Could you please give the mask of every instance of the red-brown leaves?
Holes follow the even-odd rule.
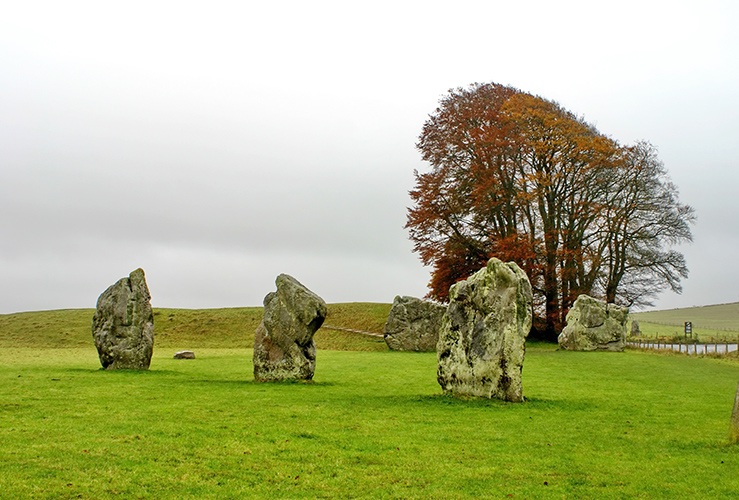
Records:
[[[578,294],[599,292],[612,298],[626,268],[627,236],[613,237],[633,230],[632,218],[640,205],[628,193],[644,193],[661,186],[668,191],[661,199],[673,212],[691,215],[689,208],[677,204],[673,186],[663,178],[664,171],[653,168],[640,176],[645,164],[654,163],[653,151],[643,147],[622,148],[590,125],[557,104],[512,88],[492,83],[451,90],[425,124],[417,146],[423,158],[431,164],[431,172],[416,173],[416,186],[410,193],[414,206],[409,209],[407,224],[414,247],[425,264],[433,266],[429,295],[445,301],[450,285],[481,268],[490,256],[517,263],[526,271],[546,310],[548,329],[552,330],[563,321],[567,309]],[[676,242],[690,233],[684,229],[665,233]],[[614,274],[615,266],[621,266],[621,275]]]

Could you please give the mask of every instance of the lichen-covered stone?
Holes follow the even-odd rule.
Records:
[[[327,313],[327,306],[322,299],[289,275],[281,274],[276,279],[277,291],[268,293],[264,300],[264,318],[256,330],[253,357],[255,381],[310,380],[314,377],[316,358],[316,349],[313,336],[323,323]]]
[[[739,384],[737,388],[731,420],[730,437],[732,443],[739,443]]]
[[[153,352],[154,336],[154,323],[149,290],[146,283],[144,271],[137,268],[127,278],[123,278],[103,292],[98,299],[97,306],[92,323],[92,333],[102,367],[107,370],[118,369],[136,369],[145,370],[149,368]]]
[[[641,334],[640,325],[638,321],[639,320],[634,319],[631,323],[631,331],[630,329],[631,336],[640,336]]]
[[[489,259],[486,267],[450,288],[450,303],[443,317],[437,348],[438,367],[437,379],[444,392],[456,395],[495,398],[513,402],[523,401],[521,375],[525,352],[525,340],[530,330],[532,321],[532,292],[530,283],[525,273],[514,262],[504,263],[497,258]]]
[[[396,296],[394,300],[384,328],[384,339],[387,345],[391,350],[404,351],[435,351],[439,336],[439,329],[446,307],[436,303],[408,296]]]
[[[628,315],[628,308],[604,302],[583,294],[578,297],[566,317],[566,326],[560,334],[558,340],[560,347],[567,350],[586,351],[604,350],[609,351],[623,351],[625,346],[626,326]]]

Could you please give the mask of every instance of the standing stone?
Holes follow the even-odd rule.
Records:
[[[566,326],[557,338],[560,347],[567,350],[586,351],[602,350],[619,352],[624,350],[626,333],[626,323],[628,316],[628,308],[611,303],[606,303],[583,294],[578,297],[566,317]]]
[[[738,384],[735,398],[734,405],[732,413],[730,435],[730,439],[732,443],[739,443],[739,386]]]
[[[281,274],[276,279],[277,291],[268,293],[264,300],[264,318],[256,330],[253,357],[255,381],[312,380],[315,371],[316,349],[313,336],[323,323],[327,314],[327,306],[323,300],[289,275]]]
[[[154,335],[154,324],[149,290],[146,283],[144,271],[137,268],[127,278],[123,278],[103,292],[98,299],[97,306],[92,323],[93,338],[99,354],[100,361],[104,369],[134,369],[145,370],[149,368],[153,351]]]
[[[446,307],[436,303],[408,296],[396,296],[394,300],[384,328],[384,339],[390,350],[405,351],[435,351],[439,336],[439,329]]]
[[[505,263],[493,257],[485,267],[467,279],[452,286],[449,294],[450,302],[442,321],[437,348],[438,367],[437,379],[445,393],[463,396],[474,396],[500,399],[513,402],[523,401],[521,376],[525,351],[525,340],[532,325],[532,292],[530,283],[525,273],[513,262]]]
[[[634,319],[631,323],[631,328],[630,333],[631,331],[631,336],[640,336],[641,334],[640,325],[638,321],[639,320]]]

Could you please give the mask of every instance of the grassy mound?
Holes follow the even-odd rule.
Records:
[[[155,338],[155,348],[178,349],[252,347],[255,331],[262,318],[264,308],[258,307],[244,308],[206,309],[199,310],[154,308]],[[69,348],[92,346],[91,323],[94,309],[76,309],[70,310],[42,311],[0,315],[0,347]],[[381,333],[391,304],[357,303],[329,304],[326,327],[319,330],[314,338],[319,349],[334,350],[387,350],[382,339],[347,332],[348,329]],[[329,327],[337,327],[343,330],[334,330]]]

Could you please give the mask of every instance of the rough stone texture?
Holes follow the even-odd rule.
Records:
[[[173,359],[195,359],[195,355],[193,351],[185,350],[181,351],[179,351],[174,354]]]
[[[435,351],[439,336],[439,330],[446,307],[436,303],[408,296],[396,296],[394,300],[384,328],[384,339],[390,350],[405,351]]]
[[[604,302],[583,294],[578,297],[566,317],[566,326],[560,334],[558,340],[560,347],[567,350],[586,351],[604,350],[611,351],[623,351],[625,346],[626,328],[626,323],[628,316],[628,308]]]
[[[268,293],[264,300],[264,317],[255,334],[254,353],[253,357],[254,367],[255,381],[312,380],[315,371],[316,349],[313,336],[323,323],[327,313],[327,306],[323,300],[289,275],[281,274],[276,279],[277,291]]]
[[[737,387],[732,415],[731,421],[730,438],[733,443],[739,443],[739,384]]]
[[[521,376],[525,351],[525,339],[530,331],[532,320],[532,292],[530,283],[525,273],[513,262],[505,263],[493,257],[485,267],[467,279],[452,286],[449,294],[450,302],[442,321],[437,348],[438,366],[437,379],[444,392],[456,395],[494,398],[515,402],[523,401]]]
[[[92,321],[92,335],[99,354],[100,361],[104,369],[136,369],[145,370],[149,368],[153,351],[154,337],[154,324],[150,296],[143,269],[136,269],[127,278],[123,278],[103,292],[98,299],[97,308]]]
[[[641,335],[640,325],[639,324],[638,320],[633,319],[631,323],[631,331],[630,329],[631,336],[637,336]]]

